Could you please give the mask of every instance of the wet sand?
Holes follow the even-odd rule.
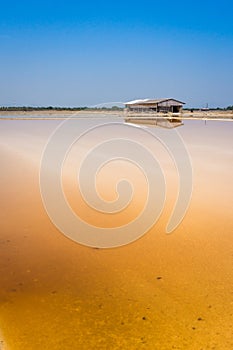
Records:
[[[0,349],[3,350],[5,349],[4,344],[3,336],[0,334]]]
[[[1,121],[0,128],[1,189],[0,234],[0,326],[9,350],[66,349],[113,349],[158,349],[162,350],[179,349],[210,349],[233,350],[233,218],[232,214],[233,200],[233,148],[232,140],[233,124],[221,122],[188,122],[179,129],[192,158],[194,177],[193,195],[188,212],[179,227],[170,235],[165,235],[165,227],[174,204],[177,184],[174,167],[165,161],[169,193],[163,213],[157,224],[142,238],[129,245],[109,250],[88,248],[71,241],[58,231],[47,216],[40,197],[39,180],[39,165],[43,148],[50,134],[60,122],[54,121]],[[68,198],[72,201],[72,184],[67,183]],[[81,200],[73,197],[73,207],[78,209]]]

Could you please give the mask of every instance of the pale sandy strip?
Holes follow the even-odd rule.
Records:
[[[161,119],[163,118],[167,120],[176,118],[182,120],[197,120],[222,121],[233,121],[233,117],[225,117],[227,116],[221,117],[208,117],[200,116],[188,117],[182,116],[176,117],[178,116],[172,117],[160,117],[140,116],[129,116],[124,119],[128,121],[131,120],[150,120],[152,121],[157,119]],[[70,119],[74,120],[74,119],[78,120],[85,119],[102,119],[110,116],[108,115],[109,116],[102,115],[104,116],[96,117],[91,116],[79,117],[73,117],[75,116],[69,117],[66,116],[62,117],[12,117],[14,116],[8,117],[1,117],[0,115],[0,120],[61,120]],[[123,118],[123,116],[122,115],[116,116],[116,115],[112,117],[119,117]]]

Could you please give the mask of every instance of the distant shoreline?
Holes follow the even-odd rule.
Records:
[[[0,110],[0,116],[3,115],[13,115],[11,116],[18,115],[26,116],[31,115],[66,115],[87,114],[91,114],[95,113],[102,114],[104,113],[109,114],[123,114],[123,110],[108,110],[102,109],[98,110],[92,109],[94,110],[89,109],[79,110],[57,109],[59,110],[53,109],[54,110],[44,109],[35,109],[26,111],[18,110]]]
[[[69,117],[80,119],[84,114],[86,118],[93,117],[93,114],[97,115],[114,116],[123,118],[127,121],[134,120],[154,120],[158,118],[172,119],[175,118],[182,120],[226,120],[233,121],[233,111],[218,111],[214,110],[202,111],[192,111],[184,110],[180,113],[175,114],[167,113],[142,113],[128,112],[123,109],[118,110],[102,109],[96,109],[74,110],[60,109],[56,110],[40,109],[36,109],[32,110],[25,111],[19,110],[0,110],[0,120],[39,120],[54,119],[56,120],[65,119]]]

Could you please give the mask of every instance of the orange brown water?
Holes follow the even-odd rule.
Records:
[[[186,217],[172,235],[165,235],[165,227],[175,199],[174,168],[167,164],[168,196],[163,213],[157,224],[142,238],[126,246],[108,250],[88,248],[71,241],[58,231],[47,216],[41,200],[39,184],[39,166],[43,148],[50,134],[60,122],[54,121],[0,121],[1,140],[0,155],[1,162],[0,183],[1,196],[0,227],[0,327],[8,348],[13,350],[96,349],[157,349],[161,350],[180,349],[233,349],[233,181],[233,124],[229,122],[189,122],[179,129],[191,156],[194,174],[192,199]],[[73,197],[73,184],[66,180],[65,185],[68,199],[75,210],[81,209],[81,215],[85,216],[86,209],[78,196]],[[117,167],[106,171],[103,183],[99,182],[99,189],[106,198],[111,199],[108,180],[112,171],[115,177],[112,181],[118,178]],[[135,200],[133,207],[136,213],[141,209],[145,194],[142,188],[140,200]],[[131,207],[126,215],[116,219],[122,223],[134,214]],[[102,222],[97,215],[91,218],[96,224]],[[136,185],[143,180],[135,175]],[[128,167],[128,173],[134,170]]]

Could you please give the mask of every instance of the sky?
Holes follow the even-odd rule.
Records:
[[[92,106],[108,102],[123,102],[139,98],[155,98],[172,97],[185,102],[188,107],[205,107],[207,103],[211,107],[222,107],[233,105],[233,2],[229,0],[219,1],[154,1],[146,0],[138,2],[129,0],[107,1],[71,1],[52,1],[0,0],[0,106]]]

